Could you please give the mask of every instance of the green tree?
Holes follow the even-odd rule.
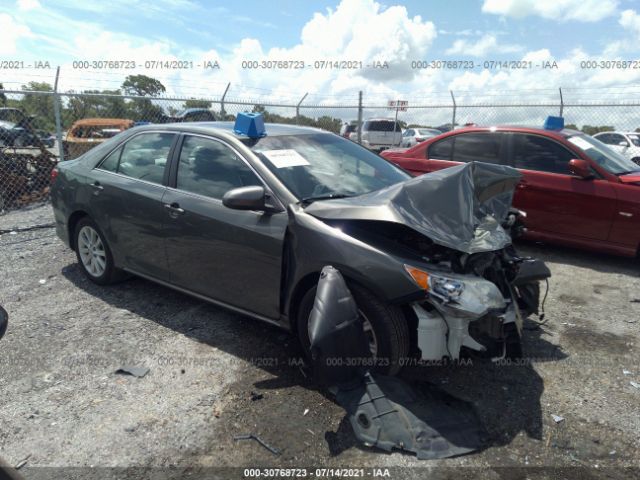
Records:
[[[184,106],[185,109],[190,108],[201,108],[210,109],[212,105],[212,101],[202,100],[192,98],[185,101]]]
[[[38,129],[51,130],[55,127],[55,121],[53,105],[53,95],[38,93],[25,93],[19,104],[19,108],[23,110],[25,114],[33,117],[32,125]],[[53,92],[52,86],[45,82],[38,82],[32,81],[26,85],[22,85],[22,90],[28,92]]]
[[[0,102],[4,108],[5,107],[7,106],[7,100],[6,96],[4,92],[1,92],[0,95]],[[2,83],[0,83],[0,90],[4,90],[4,87]]]
[[[594,135],[597,133],[609,131],[613,131],[615,130],[613,126],[598,126],[584,125],[581,130],[585,133],[589,135]]]
[[[166,92],[166,88],[159,80],[143,75],[128,75],[122,85],[122,89],[125,94],[139,96],[156,96]],[[130,101],[127,105],[127,112],[126,117],[138,121],[158,121],[165,116],[163,110],[159,105],[155,104],[149,99],[136,98]]]
[[[156,96],[166,92],[166,89],[160,81],[151,77],[140,74],[138,75],[130,75],[126,77],[122,85],[122,89],[126,95],[147,96]]]

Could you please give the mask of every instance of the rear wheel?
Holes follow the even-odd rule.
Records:
[[[350,290],[356,302],[359,311],[363,318],[363,329],[368,340],[372,355],[377,361],[375,371],[382,374],[393,375],[399,371],[403,360],[408,357],[410,347],[408,324],[402,310],[398,307],[383,303],[375,296],[365,289],[358,286],[349,285]],[[310,341],[308,331],[309,318],[313,307],[316,293],[315,286],[305,294],[298,309],[297,326],[299,340],[308,358],[310,355]]]
[[[632,158],[632,161],[638,165],[640,165],[640,157],[636,157]]]
[[[123,272],[115,267],[111,251],[104,236],[95,222],[88,217],[84,217],[77,224],[75,230],[75,247],[77,259],[83,271],[88,278],[95,283],[101,285],[107,285],[123,279]]]

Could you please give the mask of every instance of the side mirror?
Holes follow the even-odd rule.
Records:
[[[574,175],[586,179],[593,178],[593,174],[590,166],[588,162],[582,159],[572,159],[569,163],[569,171]]]
[[[222,200],[224,205],[229,208],[239,210],[250,210],[265,211],[272,210],[265,204],[266,194],[264,187],[260,186],[248,186],[232,189],[225,193]]]
[[[623,140],[624,141],[620,141],[618,145],[623,147],[627,147],[629,146],[628,142],[627,142]]]
[[[6,311],[0,306],[0,337],[1,339],[4,335],[6,331],[8,323],[8,315]]]

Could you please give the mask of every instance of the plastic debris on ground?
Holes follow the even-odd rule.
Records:
[[[123,366],[114,372],[117,374],[131,375],[139,378],[143,377],[148,373],[150,369],[146,367],[127,366]]]

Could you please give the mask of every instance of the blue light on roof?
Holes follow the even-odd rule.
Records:
[[[544,123],[544,129],[549,130],[562,130],[564,127],[564,118],[562,117],[552,116],[548,116]]]
[[[264,123],[264,116],[260,113],[256,113],[242,112],[237,115],[234,127],[234,131],[236,134],[245,135],[250,138],[259,138],[267,135]]]

